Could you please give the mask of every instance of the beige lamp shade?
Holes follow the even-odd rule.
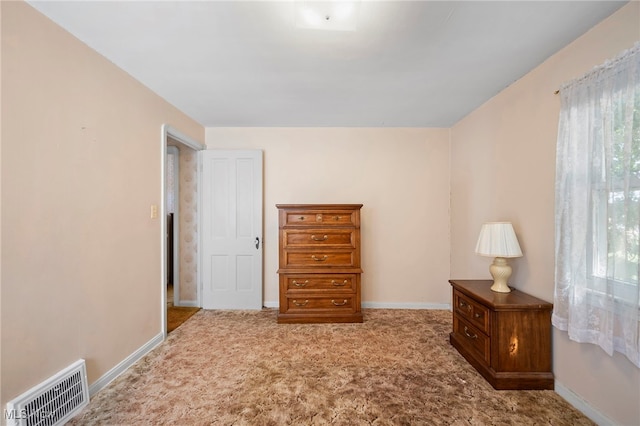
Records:
[[[512,224],[508,222],[494,222],[483,224],[480,233],[475,250],[477,254],[484,256],[494,257],[494,261],[490,267],[490,272],[494,280],[491,290],[496,292],[507,293],[511,291],[508,285],[508,280],[511,276],[512,270],[511,266],[507,262],[506,258],[519,257],[523,255],[514,231]]]
[[[493,257],[502,257],[507,258],[523,256],[522,252],[515,234],[512,224],[508,222],[494,222],[483,224],[477,243],[475,251],[478,255]]]

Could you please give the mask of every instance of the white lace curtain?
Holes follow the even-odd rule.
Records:
[[[555,327],[567,331],[571,340],[599,345],[610,355],[615,351],[622,353],[635,365],[640,367],[639,286],[638,281],[638,249],[640,213],[640,43],[613,60],[598,67],[586,75],[560,87],[561,107],[557,147],[556,182],[556,248],[555,295],[552,321]]]

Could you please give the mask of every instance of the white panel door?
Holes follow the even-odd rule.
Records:
[[[201,213],[202,263],[202,301],[204,309],[262,309],[262,151],[231,151],[205,150],[198,152],[202,160],[202,209]]]

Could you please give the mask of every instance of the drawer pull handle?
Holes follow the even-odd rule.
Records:
[[[475,313],[474,316],[476,318],[480,318],[482,315],[479,313]]]
[[[346,285],[348,281],[346,280],[345,279],[342,283],[338,282],[334,281],[336,280],[332,280],[332,284],[335,286],[344,286]]]
[[[340,221],[340,216],[334,216],[334,220],[338,221],[339,219]]]
[[[303,307],[303,306],[307,305],[309,300],[305,300],[304,302],[298,302],[297,300],[293,300],[292,303],[299,307]]]
[[[329,236],[325,235],[321,238],[317,237],[314,235],[312,235],[311,238],[312,240],[317,241],[325,241],[329,238],[327,237]]]
[[[329,256],[325,255],[321,258],[319,258],[314,255],[312,255],[311,258],[315,261],[321,262],[327,260]]]
[[[469,311],[471,311],[472,307],[468,304],[463,301],[459,301],[461,302],[459,304],[461,308],[465,308]]]
[[[470,334],[467,327],[465,325],[464,330],[464,334],[468,337],[472,339],[476,339],[479,337],[475,334]]]
[[[304,216],[300,216],[299,219],[299,220],[303,220],[306,218]]]
[[[304,287],[307,283],[308,285],[308,280],[306,280],[303,282],[302,283],[295,280],[293,280],[293,284],[298,287]]]
[[[343,306],[347,304],[348,302],[348,300],[344,299],[342,303],[338,303],[334,300],[332,300],[332,304],[336,306]]]

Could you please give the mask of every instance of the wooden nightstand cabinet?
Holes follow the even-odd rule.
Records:
[[[552,304],[516,290],[506,293],[497,293],[490,290],[492,280],[449,280],[452,286],[453,330],[450,334],[450,342],[477,371],[496,389],[554,389],[551,353],[551,318]]]
[[[288,205],[279,204],[279,285],[279,302],[278,323],[362,322],[360,279],[362,271],[360,264],[360,214],[361,204],[311,204]]]

